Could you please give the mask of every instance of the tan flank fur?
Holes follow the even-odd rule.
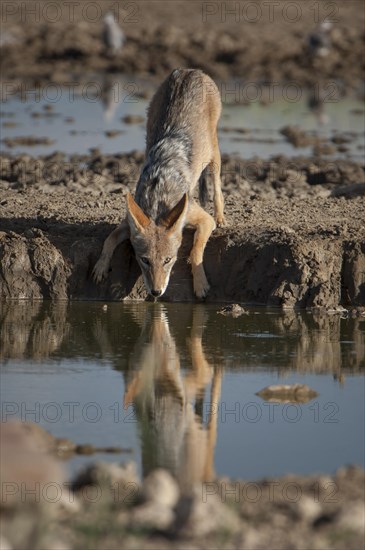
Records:
[[[184,227],[189,226],[195,228],[194,243],[190,254],[194,291],[197,297],[202,298],[207,294],[209,287],[203,265],[203,257],[205,246],[216,225],[224,225],[224,205],[220,178],[221,160],[217,136],[217,123],[221,113],[221,101],[218,89],[212,80],[199,70],[175,69],[160,86],[152,100],[148,110],[146,160],[137,185],[134,200],[129,193],[127,199],[127,218],[106,238],[101,255],[94,268],[94,278],[98,283],[107,275],[113,252],[121,241],[130,238],[141,270],[148,293],[155,297],[161,296],[168,286],[171,270],[177,258]],[[199,181],[203,183],[207,172],[212,174],[214,185],[214,199],[215,219],[193,200],[192,195]]]

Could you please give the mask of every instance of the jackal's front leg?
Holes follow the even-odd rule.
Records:
[[[202,298],[206,296],[210,287],[205,274],[203,263],[204,250],[207,242],[212,232],[216,226],[214,219],[197,204],[191,204],[188,213],[186,223],[196,227],[193,246],[190,255],[190,261],[192,269],[194,291],[197,297]]]
[[[102,252],[99,259],[95,265],[93,271],[93,278],[95,282],[100,283],[107,276],[111,260],[115,249],[120,243],[129,238],[129,226],[127,220],[123,220],[123,221],[107,238],[104,243],[103,247]]]

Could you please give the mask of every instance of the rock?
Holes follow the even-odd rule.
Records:
[[[130,522],[133,527],[141,527],[146,528],[146,527],[159,530],[168,530],[174,522],[175,515],[172,509],[157,502],[150,502],[133,508],[130,518]]]
[[[220,310],[217,313],[227,316],[231,316],[235,318],[240,316],[244,314],[250,313],[238,304],[233,304],[231,305],[225,306]]]
[[[90,500],[87,489],[91,485],[96,495],[95,500],[113,501],[114,505],[128,505],[137,500],[140,495],[140,484],[135,463],[131,462],[121,465],[115,463],[97,462],[86,467],[76,476],[71,485],[72,489],[76,492],[81,492],[80,496],[86,501]]]
[[[0,550],[12,550],[12,547],[6,538],[1,535],[0,536]]]
[[[28,422],[23,423],[19,421],[9,421],[1,424],[0,434],[1,442],[0,448],[1,454],[0,470],[3,491],[2,502],[2,507],[9,508],[28,505],[41,507],[47,514],[56,507],[50,504],[59,500],[58,495],[62,495],[62,490],[65,479],[65,473],[59,462],[48,453],[54,449],[54,438],[44,430],[35,424]]]
[[[126,124],[136,124],[143,123],[145,119],[144,118],[143,116],[139,115],[126,115],[120,120]]]
[[[60,251],[44,236],[37,235],[28,239],[17,234],[7,233],[7,237],[0,240],[0,255],[2,266],[2,272],[0,276],[0,298],[5,299],[10,297],[20,299],[28,298],[37,299],[43,298],[58,299],[67,299],[67,280],[70,270]],[[38,222],[42,224],[41,217]]]
[[[318,393],[311,389],[308,385],[298,384],[293,384],[291,385],[273,385],[266,387],[257,393],[256,394],[266,401],[286,403],[304,403],[318,396]]]
[[[336,518],[336,527],[347,530],[354,531],[361,533],[364,538],[365,534],[365,507],[363,502],[352,502],[342,508]]]
[[[108,138],[113,138],[118,136],[124,133],[122,130],[107,130],[109,131],[105,131],[105,136]]]
[[[146,502],[153,503],[161,507],[172,508],[175,506],[179,498],[179,488],[177,483],[168,471],[161,469],[156,469],[144,480],[142,491],[142,497]]]
[[[40,145],[47,146],[51,145],[55,143],[55,141],[47,137],[23,136],[20,136],[12,138],[5,138],[1,140],[7,147],[12,148],[16,146],[27,146],[27,147]]]
[[[74,453],[76,449],[76,444],[72,441],[70,439],[64,438],[57,438],[55,441],[57,455],[64,456],[70,455]]]
[[[54,451],[57,446],[57,440],[52,435],[37,424],[32,422],[23,422],[19,420],[10,420],[1,424],[1,437],[4,437],[8,444],[10,445],[22,442],[22,444],[35,452],[44,453],[48,453]]]
[[[109,446],[105,447],[96,447],[94,452],[103,453],[117,454],[122,453],[132,453],[134,449],[130,448],[125,448],[114,446]]]
[[[286,137],[287,141],[297,148],[310,146],[318,142],[318,138],[310,135],[296,126],[286,126],[280,129],[280,133]]]
[[[330,155],[336,153],[336,147],[333,145],[326,143],[317,143],[313,148],[313,156]]]
[[[320,516],[322,509],[321,505],[312,498],[306,495],[302,495],[300,499],[299,499],[297,503],[297,507],[298,513],[300,518],[310,523],[314,521]]]
[[[210,495],[204,503],[202,496],[202,491],[198,487],[193,490],[192,495],[184,495],[178,502],[175,512],[176,516],[174,524],[171,528],[172,533],[176,536],[187,538],[193,537],[202,538],[223,529],[227,531],[237,531],[240,522],[237,515],[233,510],[221,502],[216,495]]]
[[[78,454],[87,455],[94,454],[96,449],[95,448],[93,445],[89,444],[78,444],[80,445],[76,445],[75,452]]]

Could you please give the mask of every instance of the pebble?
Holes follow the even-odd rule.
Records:
[[[142,496],[145,501],[153,503],[166,508],[173,508],[177,503],[179,496],[179,490],[176,480],[165,470],[157,469],[148,475],[143,484]]]
[[[294,384],[290,385],[272,385],[264,388],[255,394],[268,401],[289,402],[305,402],[319,395],[318,393],[307,385],[303,384]]]
[[[217,313],[221,314],[225,316],[231,316],[235,318],[240,316],[244,314],[250,313],[238,304],[233,304],[231,305],[225,306],[220,310]]]

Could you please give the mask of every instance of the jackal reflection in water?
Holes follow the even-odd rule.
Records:
[[[182,372],[179,353],[174,338],[170,332],[166,309],[161,304],[156,304],[145,320],[141,335],[135,347],[130,378],[126,385],[124,400],[124,407],[134,403],[139,424],[142,448],[142,462],[144,476],[157,467],[167,468],[183,488],[187,488],[198,482],[211,480],[214,476],[214,451],[217,433],[217,409],[221,391],[221,369],[210,365],[206,359],[202,344],[202,337],[205,315],[203,306],[194,307],[191,332],[188,344],[191,356],[191,370]],[[204,403],[205,390],[210,385],[210,399]],[[208,411],[208,419],[204,426],[203,411]]]

